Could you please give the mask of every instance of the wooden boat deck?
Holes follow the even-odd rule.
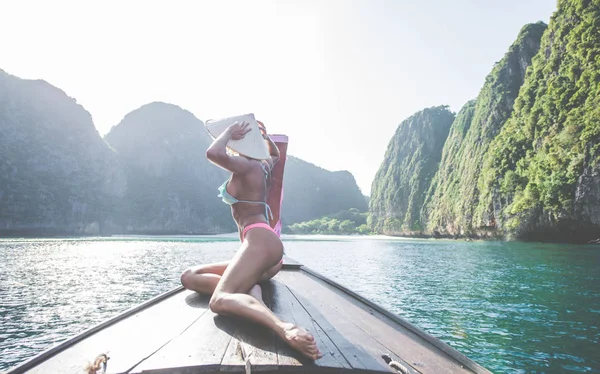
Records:
[[[109,359],[106,373],[173,373],[260,372],[269,373],[289,371],[319,373],[335,372],[452,373],[491,373],[449,346],[378,306],[297,263],[286,258],[283,271],[262,287],[265,303],[281,318],[307,328],[314,336],[323,354],[322,358],[314,362],[303,359],[267,329],[247,322],[216,315],[208,309],[208,298],[180,287],[129,310],[112,319],[92,328],[12,369],[7,373],[83,373],[84,366],[99,354],[108,352]],[[400,364],[395,369],[386,364],[382,355],[387,355]]]

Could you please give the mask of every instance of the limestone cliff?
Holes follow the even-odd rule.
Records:
[[[421,145],[425,144],[423,132],[410,131],[410,123],[421,128],[422,118],[412,117],[404,122],[392,139],[383,163],[373,183],[373,193],[370,203],[371,223],[377,232],[407,235],[514,238],[528,240],[585,243],[600,237],[600,41],[600,0],[559,0],[557,9],[547,26],[541,22],[525,26],[502,60],[493,67],[476,99],[468,102],[459,112],[450,129],[447,140],[441,131],[439,141],[445,142],[439,169],[435,164],[437,153],[422,153]],[[428,189],[424,201],[420,200],[424,188]],[[427,168],[421,168],[425,159],[431,162]],[[431,171],[436,174],[430,182]],[[420,217],[415,213],[420,208]]]
[[[85,109],[61,90],[42,80],[27,80],[18,78],[0,70],[0,235],[13,235],[100,234],[112,228],[111,215],[114,201],[124,193],[125,182],[116,154],[101,138],[95,128],[90,115]]]
[[[600,237],[600,196],[598,186],[598,171],[600,160],[600,25],[600,0],[560,0],[542,40],[540,50],[534,59],[514,106],[514,112],[492,143],[485,159],[478,187],[482,193],[474,217],[474,223],[495,227],[505,235],[522,239],[583,242]]]
[[[473,211],[478,202],[479,192],[477,185],[484,157],[490,144],[512,113],[514,102],[524,81],[526,72],[534,55],[538,52],[542,35],[547,26],[542,22],[524,26],[504,57],[494,66],[476,100],[471,101],[464,106],[451,127],[449,136],[443,150],[441,164],[429,190],[423,214],[427,217],[427,233],[445,236],[453,236],[482,234],[486,232],[472,223]]]
[[[373,181],[369,208],[370,216],[369,224],[377,232],[394,235],[423,235],[425,230],[424,217],[420,216],[426,193],[437,170],[443,148],[451,125],[455,117],[445,106],[428,108],[413,115],[401,123],[390,141],[382,163]]]

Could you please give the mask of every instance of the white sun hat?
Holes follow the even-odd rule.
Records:
[[[240,154],[251,158],[263,160],[270,158],[269,150],[260,130],[257,122],[253,113],[252,113],[215,120],[207,120],[205,123],[205,128],[214,139],[223,133],[228,127],[236,122],[240,123],[245,122],[249,123],[250,130],[241,140],[228,140],[227,147]]]

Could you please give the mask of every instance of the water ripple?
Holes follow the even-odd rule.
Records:
[[[566,373],[572,372],[600,373],[600,355],[597,347],[600,340],[600,248],[514,243],[471,243],[423,240],[359,240],[334,241],[286,241],[286,252],[292,257],[377,303],[444,341],[495,373]],[[209,242],[205,239],[153,240],[4,240],[0,241],[0,362],[0,370],[6,369],[54,345],[139,303],[179,285],[179,275],[186,266],[230,258],[238,246],[235,240]]]
[[[449,241],[415,240],[374,241],[329,243],[326,249],[313,243],[295,242],[287,244],[287,252],[299,261],[332,278],[409,321],[457,349],[494,372],[535,373],[600,372],[600,354],[598,348],[600,319],[597,312],[600,305],[600,248],[516,243],[469,243]]]

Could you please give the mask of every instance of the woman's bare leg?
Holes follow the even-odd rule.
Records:
[[[223,262],[213,263],[189,268],[184,271],[181,276],[181,284],[187,289],[211,296],[213,292],[227,266],[230,261],[225,261]]]
[[[187,289],[195,291],[202,294],[212,295],[219,281],[230,261],[207,264],[188,268],[181,274],[181,284]],[[265,281],[270,279],[278,273],[282,266],[280,263],[267,270],[261,277],[260,282]]]
[[[263,282],[268,280],[275,276],[281,269],[284,263],[281,262],[267,270],[261,277],[259,282]],[[255,298],[261,303],[266,306],[262,297],[262,288],[259,284],[255,284],[248,293]]]
[[[322,357],[311,334],[302,328],[281,320],[261,302],[248,294],[257,283],[266,271],[277,264],[281,258],[283,251],[283,247],[279,239],[270,231],[260,228],[255,228],[247,232],[245,241],[225,270],[213,293],[209,304],[212,311],[218,314],[235,316],[248,319],[269,328],[292,347],[305,356],[315,360]]]
[[[262,288],[259,284],[255,284],[248,293],[249,295],[253,297],[262,304],[266,306],[262,297]]]

